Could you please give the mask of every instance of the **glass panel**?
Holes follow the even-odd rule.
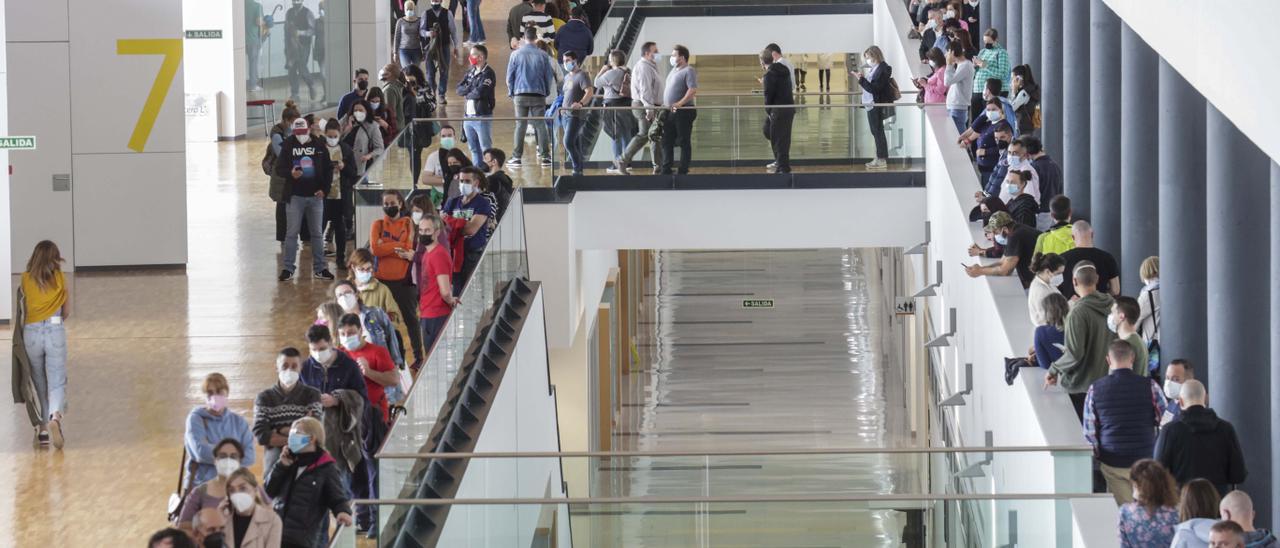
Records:
[[[246,82],[248,100],[274,99],[277,118],[288,99],[294,99],[302,112],[311,112],[334,106],[348,88],[351,74],[349,0],[303,0],[301,6],[293,6],[290,0],[244,0],[245,24]],[[250,111],[250,121],[260,114]],[[276,123],[279,119],[266,121],[268,125]]]

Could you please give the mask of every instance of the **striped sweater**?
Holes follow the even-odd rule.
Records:
[[[316,389],[306,385],[299,381],[286,393],[278,383],[258,394],[254,403],[254,418],[251,430],[259,443],[265,446],[269,444],[272,432],[283,427],[287,428],[298,419],[308,415],[323,420],[323,410],[320,400],[320,392]]]

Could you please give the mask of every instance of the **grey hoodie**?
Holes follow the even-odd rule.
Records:
[[[1211,527],[1219,520],[1205,518],[1196,518],[1180,523],[1177,527],[1170,548],[1208,548]],[[1264,529],[1258,529],[1244,534],[1245,548],[1277,548],[1277,538],[1268,530]]]
[[[1110,313],[1114,300],[1111,295],[1096,291],[1074,303],[1066,318],[1064,328],[1065,353],[1050,366],[1050,373],[1058,375],[1058,382],[1063,389],[1072,394],[1086,392],[1093,381],[1107,375],[1109,368],[1106,362],[1108,346],[1115,338],[1115,334],[1108,328],[1106,318]]]

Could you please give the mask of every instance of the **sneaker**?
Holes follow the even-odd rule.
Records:
[[[606,169],[606,173],[613,174],[629,175],[628,164],[620,159],[616,159],[618,160],[614,160],[612,169]]]
[[[607,175],[623,175],[622,171],[614,167],[609,167],[605,169]]]
[[[37,444],[43,447],[48,447],[50,444],[50,433],[46,430],[42,430],[37,426],[36,438]]]
[[[439,99],[438,103],[441,105],[446,105],[448,104],[447,100],[444,96],[443,94],[442,94]]]
[[[54,418],[48,422],[49,436],[54,448],[59,449],[63,448],[65,441],[59,418]]]
[[[292,271],[286,270],[282,270],[278,277],[278,281],[285,282],[283,281],[288,281],[292,279],[294,274]]]
[[[323,269],[314,273],[313,276],[316,279],[330,280],[334,280],[335,276],[327,269]]]
[[[540,157],[539,162],[542,167],[552,167],[553,163],[552,159],[548,157]]]
[[[518,157],[511,157],[506,162],[506,166],[516,168],[522,167],[522,160]]]
[[[777,167],[776,164],[771,164],[766,166],[766,173],[773,174],[778,173]]]
[[[326,249],[323,254],[327,257],[335,257],[336,255],[336,250],[332,249]]]
[[[776,161],[770,163],[766,165],[766,168],[772,170],[777,168],[777,163]]]
[[[868,170],[887,170],[887,161],[883,159],[876,159],[871,162],[867,163],[865,167]]]

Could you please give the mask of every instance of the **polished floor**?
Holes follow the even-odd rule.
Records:
[[[658,252],[637,341],[640,365],[632,370],[621,396],[623,412],[613,434],[617,450],[730,452],[757,449],[880,448],[907,444],[901,382],[888,347],[883,296],[874,250],[787,250],[783,251]],[[638,497],[878,494],[919,492],[922,469],[908,457],[875,455],[652,457],[605,463],[596,472],[595,494]],[[893,510],[830,504],[724,504],[693,508],[674,505],[625,506],[605,512],[582,509],[573,516],[597,525],[574,527],[593,538],[620,539],[623,546],[831,546],[897,546],[902,514]],[[743,309],[743,299],[774,299],[774,309]]]

